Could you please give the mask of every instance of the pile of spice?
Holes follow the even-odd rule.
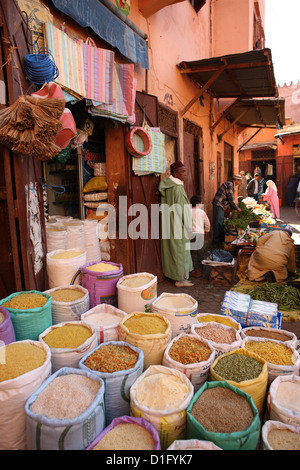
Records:
[[[90,354],[84,362],[84,365],[90,369],[95,371],[107,373],[112,373],[117,371],[126,370],[130,369],[134,367],[138,359],[138,352],[129,347],[130,346],[122,345],[109,344],[102,346]]]
[[[273,450],[300,450],[300,433],[295,432],[288,429],[273,429],[269,431],[267,439],[269,444]]]
[[[66,288],[62,288],[56,290],[50,294],[53,300],[59,302],[70,302],[75,301],[83,297],[84,297],[85,293],[82,291],[78,289]]]
[[[232,381],[239,383],[247,380],[251,380],[257,378],[261,374],[263,367],[263,363],[255,358],[248,356],[244,354],[235,353],[224,356],[219,357],[217,362],[213,369],[215,372],[217,374],[224,379]]]
[[[261,337],[278,340],[279,341],[287,341],[291,339],[291,337],[284,333],[271,328],[263,330],[259,329],[253,329],[255,328],[244,331],[244,332],[246,336],[255,337]]]
[[[195,329],[196,334],[210,341],[221,344],[230,344],[236,341],[236,337],[237,333],[234,328],[224,328],[223,325],[211,322]]]
[[[167,324],[163,318],[159,316],[146,314],[147,315],[134,315],[127,319],[124,324],[130,332],[135,334],[144,335],[164,334],[167,328]]]
[[[277,343],[273,341],[250,341],[245,343],[245,349],[246,349],[257,354],[261,357],[267,362],[278,365],[282,365],[291,366],[294,364],[293,357],[293,353],[292,349],[288,347],[281,343]]]
[[[52,330],[43,337],[44,342],[51,348],[69,348],[71,349],[79,347],[82,344],[89,338],[92,336],[92,331],[87,327],[83,325],[77,324],[66,324],[61,326],[52,328]]]
[[[48,418],[64,420],[67,419],[73,419],[81,415],[93,402],[100,388],[100,384],[99,382],[81,374],[70,374],[63,376],[59,376],[52,380],[46,388],[41,392],[33,403],[30,408],[32,412],[44,416]]]
[[[193,405],[191,412],[191,414],[207,431],[217,433],[231,433],[246,430],[252,423],[254,416],[251,406],[247,399],[230,389],[217,386],[212,388],[204,390],[204,391]]]
[[[178,340],[174,341],[172,345],[169,350],[169,354],[170,358],[174,360],[185,365],[189,364],[198,363],[208,360],[212,352],[210,348],[206,345],[197,339],[187,335],[182,335]]]
[[[46,353],[44,349],[31,343],[21,342],[11,343],[1,348],[0,355],[0,382],[13,379],[19,376],[37,368],[43,365],[46,359]]]
[[[153,450],[154,444],[153,437],[149,431],[138,424],[134,423],[120,423],[113,428],[106,434],[103,437],[91,450]]]
[[[48,298],[41,294],[33,293],[23,293],[16,295],[9,300],[2,304],[2,306],[6,308],[17,309],[22,309],[22,310],[35,308],[39,308],[44,306],[48,300]]]

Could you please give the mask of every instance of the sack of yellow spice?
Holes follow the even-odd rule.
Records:
[[[268,378],[268,370],[266,362],[256,354],[241,348],[237,349],[221,355],[211,364],[209,381],[225,381],[227,382],[251,396],[256,407],[259,413],[262,411],[266,394]]]
[[[151,365],[161,365],[164,352],[171,339],[172,335],[171,324],[163,315],[153,313],[139,312],[134,312],[127,315],[120,321],[119,340],[124,341],[142,350],[144,354],[144,367],[145,369]]]

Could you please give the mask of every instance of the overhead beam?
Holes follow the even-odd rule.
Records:
[[[244,116],[248,111],[246,108],[234,121],[233,121],[229,127],[220,134],[218,136],[218,141],[220,142],[225,134]]]

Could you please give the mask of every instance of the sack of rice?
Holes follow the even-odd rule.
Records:
[[[279,451],[296,450],[300,450],[300,427],[291,425],[279,421],[267,420],[262,427],[262,442],[264,450],[275,450]]]
[[[15,334],[16,341],[30,339],[35,341],[38,340],[39,334],[42,332],[52,324],[52,311],[51,313],[52,298],[48,294],[33,290],[31,291],[23,291],[12,294],[4,299],[0,300],[0,305],[9,311]]]
[[[77,273],[81,266],[83,266],[86,262],[86,251],[79,249],[68,249],[66,250],[58,250],[47,253],[47,270],[49,290],[50,289],[61,286],[73,284],[76,282],[79,284],[79,278],[72,280]]]
[[[81,320],[81,315],[89,310],[89,293],[87,289],[79,285],[74,286],[66,285],[47,290],[44,292],[52,297],[52,323],[56,324],[68,321],[74,321]]]
[[[24,340],[11,343],[7,345],[0,347],[0,407],[1,411],[0,416],[0,450],[26,450],[26,422],[25,405],[27,400],[51,374],[51,355],[49,347],[45,344],[29,340]]]
[[[83,357],[79,363],[79,367],[89,371],[102,378],[105,383],[105,403],[106,425],[110,424],[113,419],[120,416],[130,414],[129,395],[130,388],[143,371],[144,356],[142,351],[121,340],[103,343]]]
[[[300,359],[298,351],[293,347],[285,343],[279,341],[266,338],[250,337],[246,337],[242,342],[242,348],[244,348],[255,353],[261,357],[267,362],[268,368],[268,384],[270,385],[277,376],[284,375],[299,375],[300,363]]]
[[[203,440],[193,439],[187,439],[185,440],[177,440],[172,443],[168,448],[167,450],[222,450],[221,448],[217,446],[212,442]]]
[[[39,340],[47,344],[51,351],[52,374],[62,367],[72,367],[77,368],[80,360],[82,357],[97,346],[97,336],[95,331],[87,324],[81,321],[75,321],[71,322],[63,322],[59,324],[53,325],[40,334]]]
[[[63,250],[67,249],[67,233],[66,228],[65,226],[60,224],[61,223],[51,223],[46,225],[46,237],[47,249],[47,253],[50,252],[61,249]]]
[[[253,337],[274,339],[282,342],[291,346],[296,347],[297,341],[297,336],[292,332],[285,330],[272,328],[268,327],[252,326],[250,327],[242,328],[241,333],[241,338],[243,339],[247,337]]]
[[[129,314],[135,311],[144,312],[150,312],[151,303],[157,298],[157,276],[147,273],[137,273],[122,277],[117,283],[118,301],[118,307],[122,310]]]
[[[172,338],[181,333],[190,333],[191,325],[196,322],[196,316],[198,312],[198,302],[194,298],[187,294],[181,293],[177,294],[167,293],[162,293],[157,299],[152,302],[151,307],[151,312],[160,314],[165,316],[170,322],[172,330]]]
[[[144,367],[145,369],[151,365],[161,365],[165,349],[171,340],[172,334],[171,326],[169,320],[162,315],[153,313],[139,312],[134,312],[127,315],[120,321],[119,336],[119,340],[124,341],[142,350],[144,354]]]
[[[105,425],[104,396],[105,385],[101,378],[91,373],[79,369],[66,367],[62,368],[52,375],[30,396],[25,405],[27,436],[27,450],[84,450],[103,429]]]
[[[225,381],[251,396],[256,407],[260,413],[264,407],[268,378],[268,369],[266,361],[259,356],[247,350],[240,348],[241,349],[232,350],[217,357],[211,366],[209,380],[216,381]]]
[[[206,381],[203,385],[195,394],[190,403],[187,410],[187,439],[195,439],[211,441],[223,450],[256,450],[260,433],[260,420],[258,411],[253,402],[251,396],[227,382],[217,381],[210,382]]]
[[[142,418],[127,416],[122,416],[114,419],[85,450],[161,450],[160,441],[158,433],[152,424]]]
[[[67,222],[66,221],[65,226],[67,233],[67,249],[80,249],[84,251],[86,251],[86,247],[85,232],[84,225],[83,221],[79,220],[81,221],[73,221]]]
[[[89,291],[90,299],[90,309],[101,303],[106,303],[117,307],[117,282],[123,275],[123,268],[121,264],[103,261],[95,261],[84,265],[80,268],[81,278],[81,285]]]
[[[216,357],[222,354],[241,347],[242,339],[239,333],[235,328],[221,324],[222,323],[210,321],[212,322],[205,322],[193,324],[191,328],[191,333],[196,335],[207,340],[212,345],[216,352]]]
[[[190,380],[196,392],[208,378],[210,367],[215,358],[215,349],[209,342],[204,339],[200,338],[195,335],[182,333],[171,340],[166,349],[163,356],[162,364],[167,367],[171,367],[180,371]]]
[[[142,417],[151,423],[158,432],[160,439],[162,449],[166,449],[176,440],[185,439],[186,435],[186,412],[194,393],[194,387],[187,377],[178,370],[163,366],[155,365],[151,365],[136,381],[132,386],[130,390],[130,403],[131,415],[138,417]]]
[[[267,399],[269,415],[271,420],[278,421],[291,425],[300,426],[300,377],[296,375],[288,375],[284,376],[279,376],[271,383],[268,394]]]
[[[0,309],[0,345],[2,346],[9,343],[14,342],[16,341],[15,334],[14,330],[9,311],[5,308],[1,306]]]
[[[241,324],[234,319],[234,318],[219,314],[207,313],[199,313],[196,318],[198,323],[206,322],[210,322],[211,321],[220,323],[227,326],[235,328],[239,333],[241,332],[242,328]]]
[[[121,321],[126,315],[126,313],[119,309],[111,305],[107,304],[100,304],[87,311],[81,315],[81,320],[88,324],[96,331],[98,343],[99,344],[109,341],[117,341],[119,337],[119,326]]]

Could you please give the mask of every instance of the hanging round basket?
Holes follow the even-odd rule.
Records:
[[[152,148],[152,142],[149,133],[142,127],[133,127],[127,134],[125,140],[127,149],[130,154],[135,157],[139,158],[147,155],[151,152]],[[139,138],[135,138],[136,135]]]

